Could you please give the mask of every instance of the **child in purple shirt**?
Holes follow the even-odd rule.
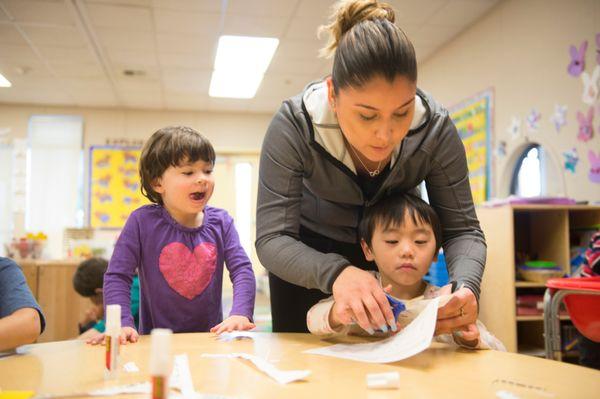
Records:
[[[149,334],[153,328],[168,328],[176,332],[197,332],[210,331],[219,334],[226,331],[253,329],[252,319],[255,297],[255,278],[250,261],[241,245],[232,217],[224,210],[206,205],[214,189],[213,169],[215,160],[214,150],[210,142],[192,128],[175,126],[163,128],[154,133],[143,148],[140,161],[140,174],[143,194],[154,204],[143,206],[131,213],[117,242],[104,279],[104,305],[120,304],[122,312],[121,343],[136,342],[138,337],[130,311],[130,289],[133,277],[138,269],[140,282],[140,307],[139,334]],[[222,283],[224,262],[227,266],[233,285],[233,305],[229,317],[223,320],[222,309]],[[98,343],[104,340],[101,336],[88,342]]]

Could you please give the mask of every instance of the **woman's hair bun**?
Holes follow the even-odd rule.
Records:
[[[334,54],[337,47],[344,34],[349,31],[352,27],[364,21],[376,19],[386,19],[392,23],[395,23],[395,15],[391,6],[377,0],[343,0],[335,3],[332,7],[332,13],[330,16],[328,24],[320,26],[318,32],[320,37],[323,33],[329,33],[329,40],[325,47],[320,50],[320,55],[324,57],[330,57]]]

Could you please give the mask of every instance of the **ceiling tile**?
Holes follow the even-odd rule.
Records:
[[[252,100],[242,99],[236,99],[214,98],[209,98],[207,106],[207,109],[211,111],[235,111],[242,112],[247,111],[249,104]]]
[[[259,17],[236,15],[227,15],[225,21],[223,31],[224,35],[256,36],[263,37],[274,37],[278,38],[282,37],[286,27],[287,22],[286,19],[271,17]]]
[[[160,65],[163,68],[188,68],[207,69],[211,69],[214,63],[213,57],[196,53],[163,52],[159,52],[158,56]]]
[[[4,0],[3,3],[6,8],[15,21],[21,23],[37,23],[55,25],[74,26],[75,22],[67,8],[64,1],[47,1],[25,0]]]
[[[107,48],[107,55],[110,61],[113,66],[118,66],[119,70],[128,69],[133,69],[158,68],[158,64],[157,55],[152,51],[126,50],[121,49]]]
[[[207,57],[213,60],[217,45],[217,35],[214,31],[211,35],[193,35],[158,33],[156,36],[157,49],[159,53],[167,53],[172,52],[196,54],[199,57]]]
[[[165,91],[173,92],[192,93],[208,93],[209,84],[212,71],[203,69],[176,69],[168,68],[163,70],[162,80]]]
[[[97,27],[129,29],[133,26],[139,31],[153,31],[153,25],[152,14],[150,8],[113,5],[95,4],[89,4],[87,7],[88,13],[93,25]]]
[[[25,33],[35,46],[79,47],[85,47],[87,44],[86,40],[77,28],[73,27],[53,27],[31,26],[24,26],[23,29]]]
[[[86,63],[97,63],[97,61],[89,47],[66,47],[44,46],[37,46],[38,49],[42,56],[52,63],[71,63],[75,62]]]
[[[27,46],[28,44],[23,38],[17,29],[11,24],[0,24],[0,44],[9,44],[16,45]]]
[[[320,24],[325,23],[332,10],[331,8],[335,1],[319,0],[300,0],[294,17],[311,17]]]
[[[153,4],[158,12],[162,12],[162,9],[181,11],[187,11],[219,13],[221,9],[221,1],[209,0],[153,0]]]
[[[104,28],[97,28],[96,32],[98,35],[100,43],[104,46],[105,49],[114,50],[130,50],[151,51],[155,51],[155,41],[153,33],[133,30],[128,30]]]
[[[38,85],[37,87],[23,88],[14,86],[5,90],[4,89],[0,90],[0,103],[16,103],[37,104],[68,105],[73,105],[73,101],[69,94],[62,90],[58,90],[55,88],[45,88]]]
[[[394,10],[396,24],[401,27],[405,25],[415,25],[420,26],[429,18],[449,2],[449,0],[429,0],[425,1],[419,0],[389,0],[388,2]]]
[[[152,0],[86,0],[86,3],[95,4],[119,5],[130,6],[148,7],[152,6]]]
[[[319,21],[314,18],[310,17],[299,17],[293,19],[289,25],[285,33],[284,38],[291,39],[318,40],[317,33],[318,27],[325,21]]]
[[[32,47],[27,46],[4,44],[0,44],[0,59],[9,59],[15,62],[21,62],[25,63],[32,62],[39,62],[38,58],[31,48]]]
[[[466,21],[473,21],[479,18],[488,11],[495,5],[496,1],[491,1],[457,0],[452,0],[425,21],[428,24],[442,26],[464,26]]]
[[[187,12],[167,10],[161,10],[154,13],[156,31],[159,33],[174,33],[193,34],[214,36],[218,30],[220,17],[219,14],[192,12]]]
[[[280,74],[291,73],[291,74],[314,73],[318,71],[319,64],[316,56],[311,58],[293,59],[284,56],[280,54],[276,54],[268,68],[267,73],[276,73]]]
[[[258,16],[281,17],[290,17],[294,11],[298,0],[254,0],[250,1],[246,0],[229,0],[227,6],[227,17],[231,14],[236,14],[244,16]]]
[[[47,67],[38,60],[32,59],[26,62],[20,59],[8,58],[0,57],[0,72],[11,82],[15,79],[19,79],[22,77],[31,79],[40,78],[46,78],[50,79],[54,76]]]
[[[165,105],[167,109],[179,110],[183,109],[188,110],[193,110],[197,111],[204,110],[208,108],[208,103],[209,99],[207,95],[189,93],[175,92],[165,91]]]
[[[50,63],[50,66],[58,78],[104,78],[104,72],[101,67],[94,63],[93,64],[79,63]]]

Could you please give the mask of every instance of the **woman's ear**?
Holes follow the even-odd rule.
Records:
[[[368,245],[363,238],[362,240],[361,238],[361,247],[367,261],[374,261],[374,257],[371,250]]]
[[[335,94],[335,90],[333,84],[332,77],[330,76],[326,78],[327,87],[328,91],[328,101],[330,106],[335,113],[336,101]]]

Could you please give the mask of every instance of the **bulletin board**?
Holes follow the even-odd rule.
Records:
[[[493,90],[488,89],[454,106],[449,108],[450,116],[456,127],[465,147],[469,174],[469,178],[474,204],[484,203],[491,195],[492,180],[491,173],[491,168],[493,112]]]
[[[141,194],[138,166],[141,151],[140,147],[95,146],[90,147],[89,162],[89,226],[93,228],[111,228],[118,229],[122,228],[130,213],[142,205],[150,202]]]

